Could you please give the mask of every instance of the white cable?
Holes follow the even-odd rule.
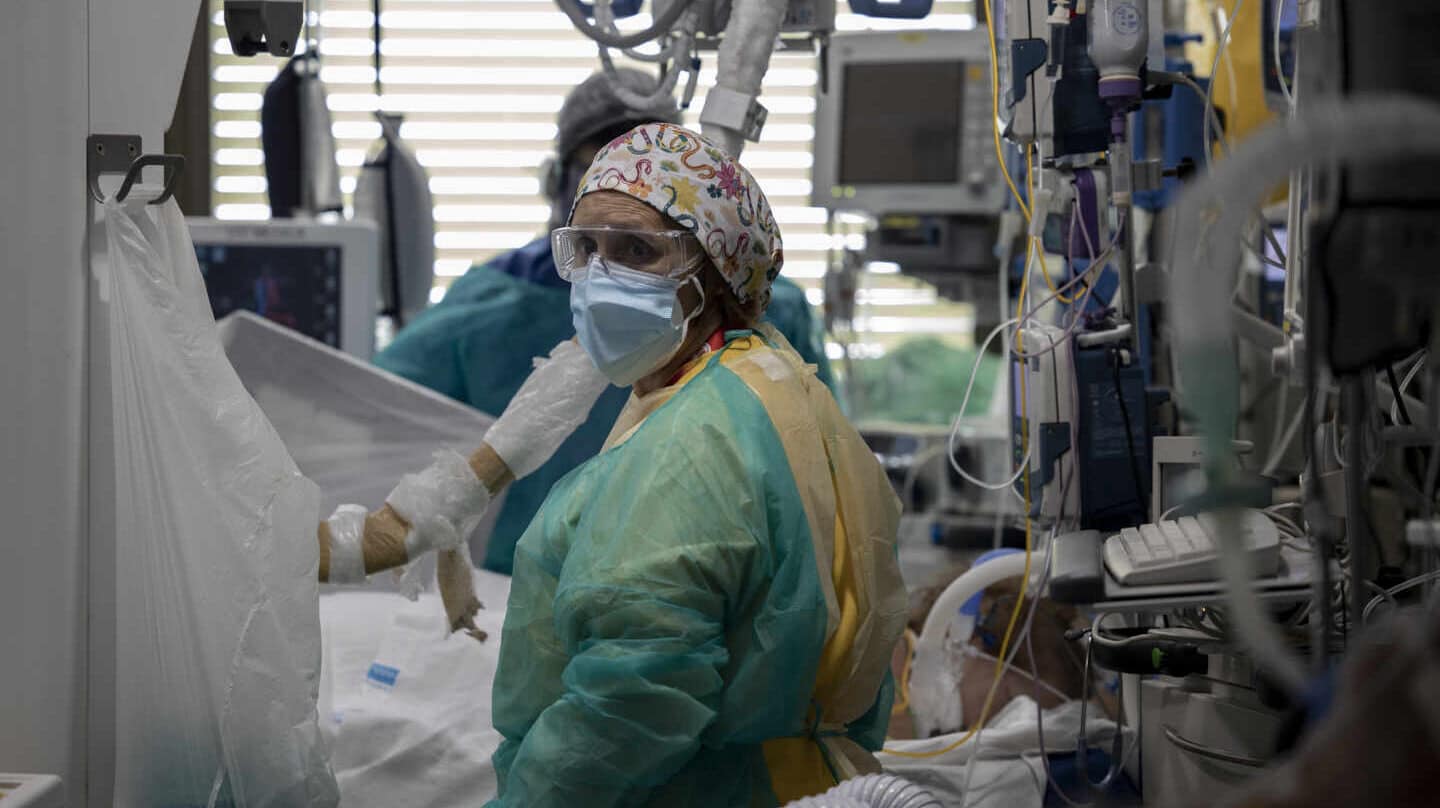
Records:
[[[1272,510],[1266,509],[1261,511],[1279,527],[1289,531],[1293,538],[1305,538],[1305,534],[1302,528],[1294,521]]]
[[[1214,119],[1218,123],[1216,115],[1213,95],[1216,78],[1222,59],[1227,49],[1230,39],[1231,30],[1242,6],[1244,0],[1236,0],[1222,33],[1220,33],[1206,91],[1206,114],[1207,120]],[[1208,125],[1204,131],[1204,152],[1208,164],[1212,148],[1212,136]],[[1232,86],[1234,81],[1233,65],[1229,70]],[[1232,88],[1232,101],[1235,101],[1235,90]]]
[[[1295,105],[1295,101],[1284,74],[1280,50],[1281,40],[1281,25],[1286,0],[1275,0],[1276,8],[1273,31],[1273,51],[1274,65],[1276,72],[1277,80],[1287,104],[1289,111],[1293,112]]]
[[[1003,490],[1013,485],[1029,464],[1033,450],[1033,444],[1011,478],[997,483],[986,482],[974,476],[962,467],[955,455],[956,441],[973,389],[979,370],[986,352],[996,336],[1008,327],[1017,323],[1017,319],[1012,318],[993,328],[977,350],[960,408],[952,425],[947,444],[947,453],[951,467],[964,479],[971,484],[986,490]]]
[[[1098,275],[1106,267],[1116,245],[1114,238],[1111,242],[1083,273],[1036,304],[1021,318],[1017,326],[1017,330],[1023,329],[1039,310],[1091,274]],[[1084,309],[1093,293],[1095,279],[1090,279],[1083,298],[1072,303],[1072,319],[1061,338],[1052,345],[1035,352],[1028,352],[1012,348],[1012,356],[1023,359],[1031,359],[1046,355],[1068,343],[1082,317]],[[1121,225],[1123,228],[1125,220],[1122,215]]]
[[[1305,188],[1305,175],[1302,169],[1291,172],[1287,196],[1287,215],[1286,219],[1287,235],[1286,268],[1282,293],[1284,321],[1288,326],[1303,326],[1303,319],[1297,309],[1297,304],[1300,292],[1300,269],[1304,265],[1301,256],[1303,236],[1301,225],[1303,192]]]
[[[1200,86],[1193,78],[1182,72],[1175,72],[1166,74],[1193,91],[1205,105],[1204,111],[1207,121],[1206,125],[1213,128],[1222,152],[1228,153],[1229,149],[1228,135],[1223,130],[1218,114],[1213,106],[1209,101],[1210,97],[1208,89]],[[1207,167],[1211,165],[1212,157],[1207,146],[1203,157]]]
[[[981,362],[993,339],[1011,325],[1018,331],[1040,309],[1074,286],[1086,280],[1087,276],[1104,268],[1115,246],[1114,239],[1085,271],[1053,292],[1019,318],[1011,318],[992,329],[977,351],[960,409],[952,425],[947,445],[950,466],[966,481],[985,490],[1002,490],[1013,485],[1020,477],[1034,455],[1034,446],[1032,441],[1023,460],[1008,479],[997,484],[981,480],[960,466],[955,456],[955,448],[962,419],[966,411]],[[1089,282],[1084,297],[1072,305],[1072,319],[1062,337],[1043,349],[1033,352],[1024,352],[1011,347],[1013,357],[1026,360],[1043,356],[1066,344],[1072,336],[1093,291],[1095,283]],[[1082,224],[1089,250],[1094,253],[1093,244],[1089,244],[1089,234]],[[1027,268],[1033,264],[1033,253],[1027,261]],[[1125,223],[1122,216],[1121,227]]]
[[[1274,473],[1279,466],[1303,423],[1308,402],[1308,398],[1297,411],[1277,443],[1273,447],[1261,471],[1262,476],[1269,476]]]
[[[1172,506],[1161,513],[1157,521],[1157,522],[1166,521],[1175,513],[1185,507],[1187,503],[1183,503]]]
[[[1392,423],[1400,424],[1399,413],[1399,402],[1412,382],[1426,363],[1426,355],[1422,354],[1416,362],[1401,380],[1393,401],[1390,413]]]

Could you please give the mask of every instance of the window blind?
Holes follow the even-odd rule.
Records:
[[[385,0],[382,7],[382,100],[375,97],[371,6],[369,0],[311,0],[312,35],[318,39],[344,193],[348,203],[358,170],[380,129],[370,114],[378,107],[405,115],[402,134],[428,171],[436,208],[436,281],[432,301],[473,264],[536,238],[548,219],[548,208],[540,193],[538,166],[551,152],[556,114],[566,93],[600,66],[594,45],[573,29],[551,0]],[[785,275],[804,287],[811,304],[820,305],[827,250],[833,246],[864,246],[858,222],[846,218],[834,237],[827,235],[825,211],[808,206],[817,58],[813,53],[782,52],[774,54],[761,101],[770,112],[761,142],[747,145],[743,158],[768,194],[785,238]],[[214,216],[223,219],[261,219],[269,217],[258,114],[263,91],[284,61],[262,55],[246,59],[232,55],[223,27],[222,0],[211,0]],[[932,287],[892,272],[866,274],[858,299],[860,337],[854,355],[874,356],[909,335],[936,335],[960,345],[970,345],[974,319],[971,306],[939,300]],[[974,27],[971,0],[937,0],[931,17],[917,21],[876,20],[853,15],[840,0],[836,30]],[[696,129],[706,87],[714,85],[716,54],[706,51],[697,94],[684,118]],[[626,27],[646,24],[644,17],[623,22]]]

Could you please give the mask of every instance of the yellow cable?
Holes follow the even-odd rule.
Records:
[[[1007,666],[1005,662],[1014,631],[1027,594],[1032,558],[1032,548],[1031,496],[1029,466],[1028,460],[1022,468],[1025,528],[1025,559],[1019,596],[1003,637],[996,661],[992,684],[988,692],[978,721],[966,734],[950,745],[931,752],[913,752],[891,749],[882,749],[884,753],[911,759],[926,759],[941,756],[958,748],[977,735],[988,719],[1002,677]],[[1023,316],[1025,301],[1028,292],[1029,268],[1028,263],[1022,280],[1017,309],[1017,320]],[[1027,401],[1025,376],[1022,372],[1020,378],[1021,422],[1025,422]],[[1023,430],[1022,435],[1021,457],[1028,457],[1028,430]],[[1023,339],[1017,330],[1015,347],[1023,352]]]
[[[910,752],[884,748],[885,753],[907,758],[922,759],[938,757],[956,749],[977,735],[988,719],[998,687],[1006,667],[1005,661],[1016,625],[1027,593],[1032,559],[1032,524],[1030,514],[1032,501],[1030,486],[1029,462],[1022,468],[1025,528],[1025,558],[1019,597],[1008,624],[997,656],[993,681],[982,708],[979,720],[962,738],[944,748],[931,752]],[[1004,165],[998,125],[998,61],[993,21],[993,5],[987,0],[987,25],[992,83],[992,127],[996,155],[1007,184],[1027,223],[1027,232],[1031,214]],[[1031,269],[1027,250],[1025,273],[1023,273],[1016,318],[1023,319]],[[1022,424],[1025,420],[1027,400],[1025,376],[1022,372],[1020,379],[1020,389]],[[1028,431],[1022,431],[1021,456],[1028,456]],[[1023,353],[1023,339],[1017,330],[1016,347]],[[1031,156],[1027,148],[1027,183],[1030,176]],[[1037,240],[1032,237],[1029,250],[1035,250]],[[1039,244],[1040,259],[1043,267],[1043,244]],[[1047,272],[1044,272],[1047,283],[1051,283]]]
[[[1031,249],[1035,250],[1039,257],[1041,272],[1046,284],[1050,290],[1061,303],[1070,304],[1077,298],[1067,298],[1061,293],[1048,273],[1048,268],[1046,264],[1043,241],[1037,237],[1030,236]],[[1033,163],[1031,150],[1026,148],[1026,175],[1027,189],[1026,194],[1029,199],[1034,200],[1034,182]]]
[[[907,645],[907,650],[901,673],[900,683],[899,683],[901,698],[892,708],[892,715],[898,715],[907,710],[910,704],[910,692],[909,685],[915,649],[916,639],[915,633],[907,628],[903,635]]]
[[[993,21],[993,4],[987,0],[987,24],[992,92],[992,130],[995,152],[999,167],[1012,195],[1020,209],[1028,226],[1031,217],[1030,208],[1022,198],[1006,167],[1001,142],[999,126],[999,85],[997,49]]]

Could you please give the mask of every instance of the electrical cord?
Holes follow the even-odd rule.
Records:
[[[1032,318],[1035,312],[1056,298],[1053,292],[1028,312],[997,325],[986,337],[977,351],[960,409],[952,425],[948,445],[950,466],[966,481],[985,490],[1001,490],[1016,483],[1024,468],[1028,468],[1031,452],[1027,451],[1025,460],[1007,480],[996,484],[981,480],[959,465],[955,455],[955,444],[962,419],[968,408],[968,404],[983,357],[996,336],[1011,326],[1015,326],[1017,331]],[[1046,355],[1067,343],[1080,319],[1080,314],[1093,292],[1093,284],[1087,277],[1102,268],[1116,245],[1113,239],[1106,249],[1086,271],[1060,287],[1056,293],[1061,293],[1077,285],[1086,284],[1086,291],[1075,309],[1070,323],[1062,337],[1044,349],[1026,354],[1019,345],[1011,351],[1014,358],[1026,360]],[[1022,294],[1028,290],[1029,271],[1028,267],[1022,281]]]
[[[1228,752],[1184,738],[1169,726],[1162,726],[1163,733],[1168,741],[1178,748],[1198,756],[1250,768],[1263,768],[1268,765],[1266,761],[1260,759]]]
[[[1264,217],[1263,212],[1257,209],[1257,217],[1261,223],[1261,233],[1279,260],[1271,259],[1263,254],[1263,250],[1257,253],[1263,262],[1283,270],[1287,270],[1287,252],[1280,244],[1268,222]]]
[[[1207,118],[1216,116],[1213,92],[1216,78],[1222,58],[1227,50],[1234,22],[1245,0],[1236,0],[1227,20],[1225,28],[1217,40],[1216,49],[1205,97]],[[1212,136],[1210,130],[1208,126],[1204,131],[1204,152],[1208,163],[1212,150]]]
[[[1069,796],[1058,783],[1052,772],[1044,734],[1043,711],[1038,709],[1039,691],[1035,687],[1034,696],[1037,703],[1036,726],[1040,756],[1049,787],[1071,808],[1090,808],[1094,802],[1078,802]],[[1132,741],[1129,751],[1122,753],[1120,747],[1123,737],[1123,726],[1117,720],[1116,725],[1111,767],[1100,785],[1090,783],[1092,788],[1107,789],[1139,747],[1139,735]],[[1088,703],[1090,696],[1090,652],[1087,644],[1087,654],[1083,666],[1081,699]],[[1086,704],[1082,704],[1082,718],[1076,743],[1082,744],[1076,751],[1083,757],[1089,757],[1079,751],[1083,746],[1085,730],[1084,712]],[[1026,643],[1033,667],[1034,661],[1032,635],[1026,634]],[[1088,767],[1083,762],[1079,770],[1088,779]]]
[[[1029,465],[1031,454],[1027,451],[1024,458],[1010,478],[998,483],[993,483],[979,479],[961,466],[955,452],[957,436],[971,396],[981,362],[986,351],[995,338],[1007,327],[1018,323],[1018,319],[1012,319],[998,325],[989,333],[977,351],[960,409],[952,425],[947,444],[948,452],[948,460],[952,468],[966,481],[985,490],[1002,490],[1013,485]]]
[[[1395,603],[1394,596],[1405,592],[1418,586],[1435,581],[1440,580],[1440,569],[1417,576],[1390,588],[1381,590],[1380,594],[1367,603],[1362,613],[1362,622],[1368,622],[1371,616],[1381,603],[1388,602]]]
[[[1267,509],[1261,511],[1279,528],[1289,531],[1290,535],[1295,538],[1305,538],[1305,533],[1296,522],[1276,512]]]
[[[1123,768],[1128,758],[1123,749],[1123,733],[1117,723],[1117,730],[1112,743],[1112,766],[1098,784],[1089,780],[1086,739],[1087,710],[1089,702],[1087,698],[1081,702],[1076,755],[1077,769],[1089,789],[1104,791],[1110,787]],[[1084,672],[1082,678],[1082,691],[1088,694],[1090,685],[1093,651],[1093,644],[1099,636],[1100,624],[1106,614],[1101,612],[1094,619],[1090,632],[1090,641],[1087,646]],[[1123,706],[1123,675],[1117,697]],[[1137,637],[1116,641],[1121,644],[1127,644]],[[1132,745],[1132,753],[1139,741],[1138,735]]]
[[[1117,245],[1117,239],[1113,239],[1085,272],[1060,287],[1059,291],[1063,292],[1082,282],[1086,284],[1087,288],[1083,298],[1072,307],[1072,318],[1063,336],[1052,345],[1029,354],[1020,347],[1011,350],[1015,358],[1026,360],[1046,355],[1067,343],[1082,318],[1082,314],[1093,292],[1094,283],[1088,276],[1093,273],[1098,274],[1106,265],[1110,256]],[[1037,304],[1019,320],[1016,330],[1021,330],[1035,315],[1041,309],[1056,298],[1053,294]],[[1125,226],[1127,217],[1122,214],[1117,231]]]
[[[1395,395],[1395,400],[1392,404],[1391,411],[1391,421],[1399,423],[1399,409],[1406,391],[1419,373],[1425,366],[1428,354],[1422,351],[1415,362],[1402,378]]]
[[[1437,482],[1440,482],[1440,439],[1432,447],[1427,463],[1425,478],[1421,490],[1424,498],[1422,508],[1422,518],[1427,528],[1430,561],[1434,563],[1437,546],[1434,523],[1434,505]]]
[[[1414,424],[1405,403],[1393,365],[1386,365],[1385,373],[1394,398],[1393,407],[1398,409],[1398,415],[1405,425]],[[1397,419],[1392,418],[1393,422],[1400,423]]]
[[[695,20],[693,16],[681,16],[678,26],[660,35],[665,41],[656,55],[637,54],[631,57],[643,61],[659,63],[662,75],[654,90],[645,96],[631,89],[620,80],[608,46],[599,43],[598,52],[603,70],[610,79],[611,91],[626,105],[635,109],[646,109],[671,96],[682,72],[694,72],[694,65],[682,66],[692,49]],[[598,28],[611,34],[618,34],[609,0],[595,0],[595,23]],[[632,55],[634,49],[624,49],[624,53]]]
[[[1213,127],[1219,138],[1218,142],[1222,152],[1228,154],[1229,150],[1229,142],[1217,113],[1213,105],[1209,103],[1209,94],[1206,88],[1202,87],[1191,77],[1183,72],[1176,71],[1157,74],[1174,82],[1180,83],[1193,91],[1206,106],[1204,114],[1207,118],[1207,127]],[[1212,158],[1208,146],[1203,156],[1208,168]]]
[[[1281,24],[1284,16],[1285,0],[1275,0],[1276,10],[1272,34],[1273,34],[1272,50],[1277,82],[1285,99],[1288,110],[1293,111],[1295,104],[1295,99],[1285,75],[1281,55]]]
[[[1034,450],[1033,446],[1029,447],[1022,462],[1007,480],[997,483],[981,480],[962,467],[955,455],[955,445],[961,424],[961,419],[966,412],[978,369],[986,350],[995,337],[1006,328],[1019,325],[1033,315],[1033,310],[1023,318],[1009,320],[995,327],[982,343],[975,360],[959,412],[951,428],[948,445],[950,466],[966,481],[985,490],[1001,490],[1014,484],[1029,465]],[[1078,312],[1060,338],[1050,343],[1048,347],[1032,353],[1025,353],[1017,348],[1012,350],[1013,357],[1026,360],[1043,356],[1054,351],[1069,341],[1079,320]],[[1077,309],[1083,309],[1093,290],[1093,284],[1088,287]],[[1064,285],[1061,290],[1085,279],[1083,275]],[[1042,306],[1054,299],[1053,295],[1038,305]],[[1098,261],[1095,266],[1104,266]]]

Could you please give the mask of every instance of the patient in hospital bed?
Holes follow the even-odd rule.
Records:
[[[1040,710],[1051,774],[1073,800],[1088,800],[1074,758],[1080,730],[1080,697],[1086,690],[1083,646],[1066,635],[1081,624],[1075,608],[1041,598],[1036,606],[1028,643],[1023,643],[998,683],[983,733],[939,755],[918,758],[955,745],[978,720],[995,679],[996,658],[1013,611],[1021,609],[1014,636],[1018,638],[1035,599],[1020,599],[1018,578],[990,585],[982,595],[973,634],[965,648],[950,655],[962,671],[956,697],[961,701],[965,730],[927,738],[916,738],[914,715],[898,706],[890,727],[889,753],[879,755],[885,769],[928,787],[946,805],[963,803],[968,808],[1020,808],[1064,803],[1047,785],[1049,775],[1041,759],[1036,710]],[[1087,741],[1089,777],[1097,783],[1107,772],[1116,726],[1109,716],[1114,714],[1115,699],[1092,671],[1089,708],[1083,730]],[[910,627],[917,636],[937,597],[948,581],[915,595]],[[909,684],[905,663],[910,650],[902,644],[895,656],[896,681]],[[902,692],[896,705],[906,705],[908,700]]]
[[[426,593],[413,603],[397,593],[353,590],[326,593],[320,601],[323,657],[320,702],[321,726],[331,744],[333,764],[346,808],[406,806],[425,808],[471,805],[496,791],[491,756],[501,740],[492,725],[490,699],[510,578],[476,569],[475,592],[488,607],[477,612],[474,622],[491,638],[482,644],[461,633],[447,633],[439,594]],[[1039,761],[1035,719],[1036,687],[1029,678],[1030,658],[1023,646],[997,692],[970,781],[970,808],[1043,805],[1046,773]],[[1073,609],[1042,600],[1032,626],[1035,669],[1041,681],[1037,695],[1045,720],[1045,745],[1054,757],[1057,778],[1065,770],[1075,797],[1073,756],[1078,732],[1083,650],[1064,636],[1076,619]],[[993,677],[993,658],[1019,594],[1018,581],[996,584],[986,591],[960,686],[966,717],[978,715]],[[932,760],[880,755],[885,768],[927,786],[947,804],[958,804],[975,740]],[[892,718],[889,748],[918,751],[944,747],[960,737],[958,733],[931,740],[914,740],[910,716],[901,709]],[[1091,709],[1085,732],[1096,757],[1109,749],[1115,726],[1101,710]],[[911,624],[918,630],[934,598],[921,596]]]

